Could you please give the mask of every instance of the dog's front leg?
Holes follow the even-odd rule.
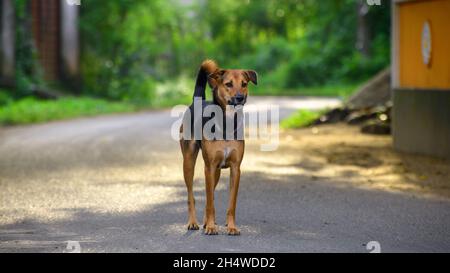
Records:
[[[206,210],[205,208],[206,221],[205,234],[210,235],[217,235],[218,231],[215,222],[215,215],[214,198],[214,194],[216,179],[216,172],[218,172],[217,167],[213,166],[209,166],[205,165],[206,199]]]
[[[215,177],[214,192],[219,182],[221,173],[221,169],[220,168],[217,168],[216,172],[215,170]],[[206,228],[206,213],[205,214],[204,212],[203,223],[203,228]],[[205,212],[206,212],[206,207],[205,208]]]
[[[240,168],[239,164],[233,164],[229,167],[231,167],[230,180],[230,191],[229,204],[227,212],[227,220],[226,218],[227,229],[228,235],[238,235],[241,233],[240,232],[236,226],[235,220],[235,216],[237,200],[238,191],[240,179]]]

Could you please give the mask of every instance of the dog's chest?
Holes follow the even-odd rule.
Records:
[[[224,168],[228,167],[227,165],[227,161],[231,153],[232,149],[233,148],[228,147],[224,147],[223,152],[223,158],[220,164],[220,168]]]

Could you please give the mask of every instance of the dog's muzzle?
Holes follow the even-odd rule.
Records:
[[[233,97],[232,97],[230,101],[227,103],[230,105],[236,106],[240,105],[244,105],[246,103],[247,97],[248,96],[242,95],[237,95]]]

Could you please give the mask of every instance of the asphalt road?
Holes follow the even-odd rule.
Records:
[[[217,236],[206,236],[200,231],[187,231],[185,227],[187,219],[187,199],[182,174],[179,146],[170,136],[170,127],[173,121],[169,110],[88,118],[37,125],[0,129],[0,252],[65,252],[68,241],[78,241],[82,252],[368,252],[365,245],[370,241],[379,241],[382,252],[450,252],[450,200],[419,198],[404,194],[337,186],[294,173],[286,172],[272,163],[284,161],[286,154],[280,151],[264,152],[259,151],[259,142],[248,142],[243,165],[237,212],[237,223],[241,230],[241,236],[227,236],[224,224],[227,199],[228,171],[224,171],[216,195],[216,214],[221,233]],[[295,109],[301,107],[315,108],[330,104],[336,104],[335,100],[289,98],[281,100],[281,116],[285,116]],[[205,200],[201,158],[199,158],[195,184],[198,218],[202,219]],[[274,99],[262,98],[253,102],[263,104]],[[283,138],[279,146],[289,145]]]

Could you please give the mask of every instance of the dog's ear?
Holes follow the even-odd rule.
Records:
[[[221,70],[219,69],[209,75],[208,76],[208,82],[211,88],[215,88],[218,84],[222,82],[222,78],[223,76],[226,72],[226,70]]]
[[[258,74],[255,71],[251,70],[246,70],[245,72],[244,70],[244,75],[247,79],[248,80],[252,82],[256,85],[257,85],[258,78]]]

